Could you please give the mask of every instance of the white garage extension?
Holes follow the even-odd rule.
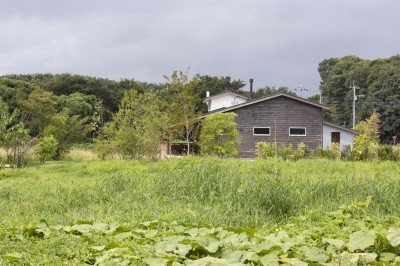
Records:
[[[354,142],[354,137],[358,135],[359,133],[360,132],[350,129],[346,128],[327,122],[323,122],[323,149],[329,149],[332,142],[333,143],[339,143],[340,145],[340,150],[343,151],[347,145],[348,146],[349,146],[352,151]]]

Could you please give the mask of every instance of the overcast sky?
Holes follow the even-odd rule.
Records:
[[[145,1],[125,0],[0,0],[0,75],[15,73],[71,73],[119,80],[125,78],[157,83],[166,82],[162,75],[169,75],[174,70],[186,70],[189,66],[191,74],[199,73],[215,76],[227,76],[247,82],[253,77],[255,89],[264,86],[288,86],[292,91],[301,85],[313,94],[318,92],[319,84],[318,64],[326,58],[354,55],[367,59],[386,58],[400,53],[400,1],[396,0],[188,0],[149,0]]]

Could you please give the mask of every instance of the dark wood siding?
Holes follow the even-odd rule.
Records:
[[[276,98],[246,106],[233,110],[238,115],[236,118],[237,128],[241,137],[241,145],[239,151],[239,157],[251,158],[256,156],[256,142],[268,142],[273,143],[276,136],[276,141],[278,145],[283,143],[287,146],[290,142],[293,146],[293,149],[297,149],[297,143],[304,142],[311,150],[315,150],[318,146],[322,146],[322,137],[323,117],[321,108],[282,96]],[[270,127],[270,136],[253,136],[253,127]],[[289,127],[297,127],[306,128],[306,136],[289,136]]]

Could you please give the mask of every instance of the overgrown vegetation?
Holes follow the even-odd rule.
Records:
[[[238,154],[238,147],[240,143],[239,134],[238,130],[236,128],[235,117],[238,116],[234,113],[217,113],[205,118],[202,122],[202,128],[201,128],[199,145],[201,149],[201,153],[207,155],[211,155],[223,157],[230,156],[234,156]]]
[[[399,260],[400,186],[398,180],[399,164],[390,162],[349,162],[318,160],[301,160],[294,162],[275,160],[242,161],[234,159],[204,158],[186,158],[154,163],[118,161],[67,163],[15,170],[3,169],[0,174],[0,262],[5,265],[26,263],[103,265],[107,263],[141,265],[178,265],[182,264],[203,265],[207,263],[263,265],[323,265],[330,263],[341,265],[361,265],[373,262],[394,264]]]
[[[14,169],[1,169],[0,174],[1,215],[3,222],[20,224],[45,219],[50,223],[68,224],[78,220],[101,220],[105,222],[162,219],[178,219],[183,222],[244,227],[254,227],[273,222],[287,221],[288,218],[302,214],[312,209],[317,213],[337,209],[340,205],[362,200],[371,195],[374,200],[370,210],[374,215],[398,214],[400,204],[398,196],[400,187],[398,180],[399,164],[392,162],[352,162],[330,161],[324,159],[291,161],[273,160],[242,161],[234,159],[204,158],[196,157],[151,163],[119,161],[66,162],[57,164],[46,164],[40,168]]]

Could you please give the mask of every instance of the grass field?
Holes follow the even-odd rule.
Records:
[[[151,163],[143,163],[132,161],[88,161],[83,159],[53,163],[22,169],[0,169],[0,225],[4,237],[23,228],[29,232],[30,224],[35,223],[34,232],[42,228],[37,225],[45,223],[47,228],[51,226],[70,226],[82,224],[102,224],[110,230],[112,224],[116,222],[120,225],[129,228],[151,229],[139,224],[148,221],[157,220],[158,228],[170,228],[172,223],[192,228],[251,228],[268,232],[272,229],[281,228],[294,224],[300,228],[323,221],[328,225],[331,219],[327,213],[346,209],[342,205],[354,207],[354,203],[365,201],[369,196],[373,199],[362,214],[361,221],[366,217],[371,217],[385,226],[388,231],[390,226],[400,227],[397,219],[400,215],[400,164],[391,162],[344,162],[324,160],[302,160],[297,162],[225,159],[191,157]],[[0,248],[4,261],[21,263],[23,258],[35,261],[30,253],[19,250],[18,241],[7,247]],[[72,250],[70,260],[66,254],[59,260],[77,264],[85,260]],[[87,259],[86,264],[102,264],[91,255],[91,259]],[[50,241],[42,242],[42,247],[55,244]],[[174,260],[163,263],[157,260],[160,264],[153,265],[171,265]],[[61,228],[53,229],[53,235],[58,235]],[[49,263],[58,262],[49,255]],[[252,265],[266,265],[259,260]],[[391,253],[399,257],[398,250]],[[111,250],[103,247],[101,252]],[[51,241],[61,241],[62,238],[57,238]],[[81,158],[89,158],[84,153]],[[289,258],[290,253],[284,250]],[[279,263],[283,262],[280,256]]]

